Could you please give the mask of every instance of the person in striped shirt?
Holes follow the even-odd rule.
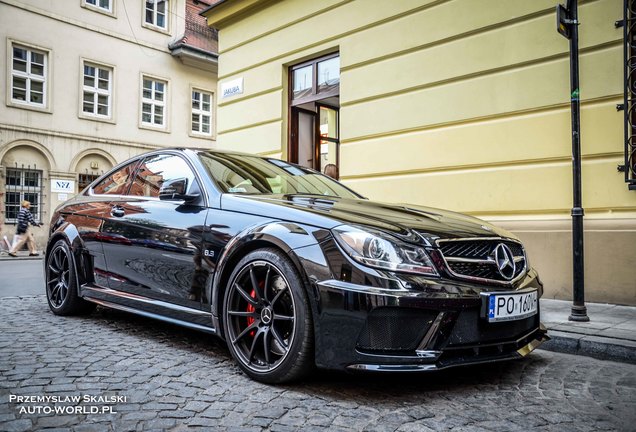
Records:
[[[10,250],[9,255],[13,257],[17,257],[16,252],[20,250],[26,243],[29,250],[29,256],[35,256],[39,255],[36,250],[36,244],[32,233],[29,229],[29,224],[36,226],[41,226],[42,224],[35,221],[30,211],[30,202],[26,200],[21,202],[21,208],[17,217],[17,227],[16,236],[18,236],[18,240]]]

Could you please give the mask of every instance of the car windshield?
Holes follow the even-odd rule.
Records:
[[[224,153],[214,153],[200,152],[199,156],[209,174],[223,192],[238,194],[303,194],[333,196],[347,198],[360,198],[360,196],[329,177],[312,170],[297,166],[277,159],[263,158],[253,156]]]

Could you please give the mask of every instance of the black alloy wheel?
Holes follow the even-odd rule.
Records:
[[[88,313],[94,309],[95,305],[80,298],[77,293],[77,280],[75,263],[69,247],[64,240],[59,240],[49,252],[46,263],[46,291],[48,303],[52,312],[58,315],[72,315]]]
[[[232,275],[225,296],[223,319],[226,339],[231,353],[242,369],[251,377],[264,382],[275,383],[285,382],[297,379],[306,373],[313,364],[312,350],[313,342],[309,304],[300,279],[292,263],[275,249],[263,249],[252,252],[239,262]]]

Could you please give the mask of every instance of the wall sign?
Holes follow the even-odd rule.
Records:
[[[55,179],[51,179],[51,192],[64,193],[75,193],[75,180]]]
[[[222,83],[221,84],[221,97],[226,98],[237,95],[243,93],[243,77],[241,77],[236,79]]]

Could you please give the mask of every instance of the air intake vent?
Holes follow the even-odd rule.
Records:
[[[366,351],[382,351],[386,352],[407,351],[414,351],[438,314],[436,311],[429,311],[417,309],[386,307],[375,308],[368,316],[366,323],[358,339],[357,348]]]

